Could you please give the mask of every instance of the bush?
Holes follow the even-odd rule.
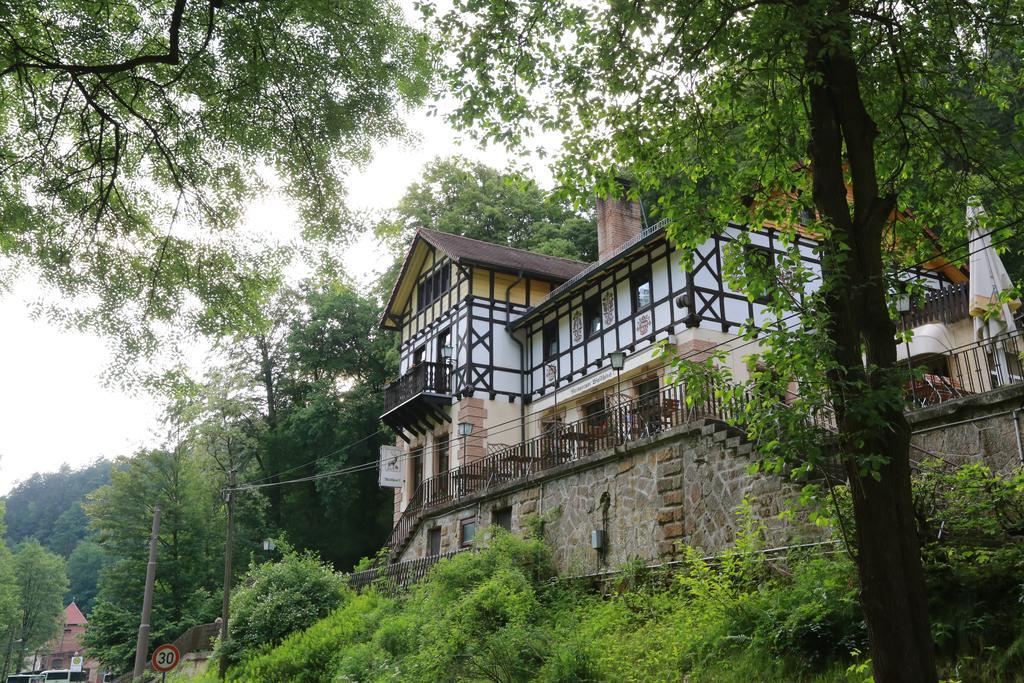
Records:
[[[866,650],[866,631],[858,601],[856,568],[844,548],[827,554],[806,550],[768,559],[760,552],[763,532],[745,505],[740,511],[737,547],[711,562],[690,548],[673,574],[651,572],[634,563],[612,596],[604,597],[578,586],[556,581],[550,549],[538,538],[521,539],[491,528],[478,552],[460,554],[433,566],[426,579],[400,598],[386,598],[372,591],[349,598],[328,617],[231,669],[231,680],[269,682],[402,681],[588,682],[707,681],[870,681],[870,662],[859,654]],[[944,677],[966,680],[1020,680],[1024,664],[1024,620],[1019,609],[1024,593],[1024,554],[1018,541],[1024,503],[1024,477],[998,481],[982,468],[932,476],[917,482],[916,499],[921,509],[922,534],[932,533],[923,548]]]
[[[349,592],[344,579],[311,553],[298,553],[286,549],[281,561],[252,565],[232,594],[228,643],[219,645],[220,651],[227,654],[230,661],[236,662],[244,652],[247,656],[279,642],[291,633],[307,628],[328,615],[342,604]]]

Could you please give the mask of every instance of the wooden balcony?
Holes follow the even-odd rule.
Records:
[[[449,366],[441,363],[423,362],[416,365],[385,388],[384,403],[384,412],[380,419],[393,429],[404,439],[408,441],[407,433],[418,434],[426,433],[442,422],[451,422],[450,418],[442,408],[450,404],[451,394],[451,371]]]
[[[911,329],[930,323],[939,323],[949,324],[969,318],[968,303],[968,283],[963,283],[927,293],[923,301],[912,300],[910,310],[901,314],[900,329]]]

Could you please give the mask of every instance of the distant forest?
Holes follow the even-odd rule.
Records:
[[[86,614],[95,600],[99,573],[104,563],[104,555],[89,527],[88,518],[83,508],[87,495],[109,482],[114,463],[108,460],[100,460],[76,471],[65,465],[57,472],[37,473],[15,486],[3,500],[6,504],[6,543],[14,549],[29,539],[35,539],[45,548],[65,559],[70,585],[64,600],[65,604],[73,599]]]
[[[166,401],[167,446],[76,468],[36,474],[16,486],[6,497],[7,544],[13,548],[31,538],[66,559],[70,586],[64,601],[74,599],[90,619],[97,603],[104,603],[96,618],[125,629],[137,617],[138,585],[144,575],[144,542],[153,503],[162,502],[164,518],[158,577],[167,594],[167,632],[216,616],[223,544],[223,489],[233,468],[239,483],[265,486],[238,494],[236,566],[240,573],[251,560],[268,559],[260,548],[262,538],[276,538],[300,550],[313,550],[340,570],[348,570],[361,558],[377,552],[392,523],[391,491],[378,489],[374,470],[292,484],[281,483],[376,461],[378,446],[395,439],[379,422],[383,388],[397,373],[397,338],[376,329],[380,314],[415,230],[422,227],[583,261],[596,259],[596,234],[593,217],[516,171],[501,171],[457,157],[432,161],[396,208],[379,221],[373,230],[388,254],[383,272],[365,287],[356,287],[346,274],[321,274],[280,290],[251,316],[251,325],[216,340],[220,363],[198,380],[177,372],[159,379],[157,400]]]

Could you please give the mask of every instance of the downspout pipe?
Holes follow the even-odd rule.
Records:
[[[1022,445],[1020,415],[1022,411],[1022,408],[1018,408],[1012,411],[1012,418],[1014,423],[1014,427],[1018,457],[1022,468],[1024,468],[1024,445]]]
[[[520,421],[521,443],[525,443],[526,439],[525,403],[526,381],[526,356],[524,344],[516,337],[515,333],[508,329],[511,322],[511,313],[510,294],[511,290],[525,279],[524,272],[520,269],[517,279],[510,284],[506,289],[505,297],[506,309],[506,331],[510,336],[513,342],[519,347],[520,353],[520,364],[521,368],[520,375]]]

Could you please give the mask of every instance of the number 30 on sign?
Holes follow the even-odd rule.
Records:
[[[152,667],[155,671],[165,673],[173,670],[178,664],[180,660],[180,651],[174,645],[168,644],[158,646],[154,651],[151,660]]]

